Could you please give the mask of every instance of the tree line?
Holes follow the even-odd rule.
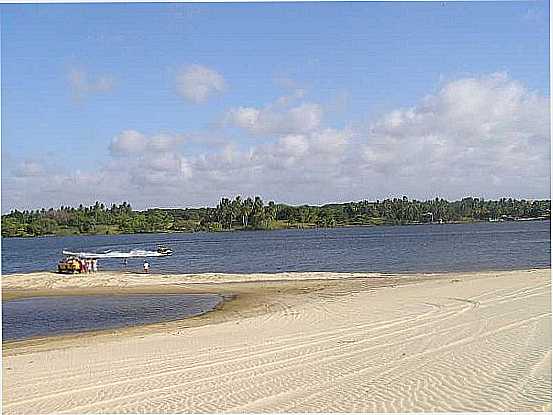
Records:
[[[260,196],[244,198],[237,196],[233,199],[223,198],[216,207],[169,209],[154,208],[143,211],[133,210],[129,203],[113,204],[109,207],[99,202],[91,206],[53,208],[25,211],[14,210],[2,216],[2,237],[21,236],[139,233],[247,230],[370,225],[394,225],[436,222],[441,223],[497,220],[550,219],[551,200],[522,200],[503,198],[495,201],[469,197],[451,202],[441,198],[423,201],[410,200],[406,197],[372,201],[363,201],[317,206],[308,205],[292,206],[269,201],[266,205]]]

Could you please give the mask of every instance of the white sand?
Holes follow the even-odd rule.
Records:
[[[324,272],[278,273],[226,274],[221,273],[173,274],[116,273],[107,271],[88,274],[61,274],[50,272],[39,272],[24,274],[12,274],[2,277],[2,289],[69,289],[80,288],[113,287],[119,288],[158,285],[221,283],[270,281],[295,280],[333,280],[349,278],[363,278],[378,277],[382,275],[377,273],[346,273]]]
[[[536,411],[551,409],[551,289],[550,269],[445,276],[441,279],[373,291],[355,291],[337,296],[324,295],[324,291],[304,295],[301,303],[283,300],[265,313],[250,317],[176,331],[108,338],[87,336],[66,346],[47,350],[3,353],[3,413],[73,413],[284,412]],[[3,284],[15,289],[17,277]],[[41,284],[37,281],[24,283],[20,287]]]

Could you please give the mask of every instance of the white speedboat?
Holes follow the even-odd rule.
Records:
[[[158,245],[156,252],[164,256],[168,256],[173,254],[173,251],[167,247],[162,245],[160,245],[159,247]]]

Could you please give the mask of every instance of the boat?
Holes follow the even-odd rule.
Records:
[[[84,259],[98,259],[108,255],[110,254],[105,253],[83,252],[75,252],[66,250],[62,250],[62,254],[69,257],[74,257]]]
[[[134,249],[128,252],[115,251],[111,251],[111,250],[98,253],[96,252],[77,252],[66,250],[62,251],[63,255],[76,257],[83,259],[119,258],[149,257],[167,256],[172,255],[173,251],[167,247],[162,245],[159,245],[156,250],[152,250]]]
[[[165,246],[161,245],[160,244],[157,248],[156,252],[164,256],[167,256],[172,255],[173,251],[169,248]]]
[[[78,258],[71,256],[59,260],[58,267],[58,272],[66,274],[72,274],[81,272],[82,268],[81,263]]]

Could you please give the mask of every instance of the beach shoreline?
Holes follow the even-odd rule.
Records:
[[[443,278],[447,274],[410,275],[392,274],[388,275],[378,274],[345,273],[346,278],[339,274],[326,272],[267,274],[174,274],[168,284],[166,274],[146,274],[127,272],[113,272],[105,271],[97,274],[71,275],[76,279],[68,280],[68,276],[50,272],[40,272],[20,274],[12,274],[2,281],[2,302],[27,298],[60,296],[117,295],[214,294],[221,296],[223,300],[214,309],[195,316],[174,320],[109,329],[59,334],[3,342],[4,355],[9,355],[31,350],[44,350],[71,345],[76,338],[105,339],[124,336],[143,335],[160,331],[179,330],[234,320],[269,312],[273,303],[281,301],[291,302],[300,296],[322,290],[349,290],[354,283],[355,289],[362,290],[392,287],[404,284],[420,282],[433,278]],[[230,280],[222,283],[221,278]],[[145,282],[142,277],[148,278]],[[42,283],[36,284],[39,279]]]
[[[63,411],[82,413],[193,412],[331,412],[490,411],[543,411],[551,409],[551,269],[524,270],[463,273],[396,275],[315,273],[283,274],[183,274],[178,276],[101,273],[72,278],[49,273],[11,276],[2,280],[2,300],[43,295],[58,295],[209,292],[228,296],[220,308],[199,316],[170,322],[80,334],[63,335],[3,344],[4,413],[49,413]]]

